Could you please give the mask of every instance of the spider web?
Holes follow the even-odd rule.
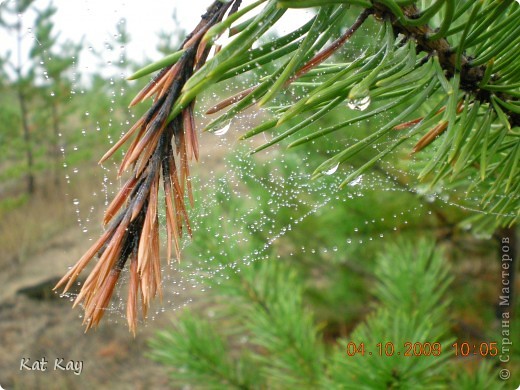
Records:
[[[356,126],[326,137],[301,150],[286,151],[284,146],[274,146],[254,157],[247,156],[248,151],[271,138],[271,134],[260,135],[249,141],[238,142],[236,138],[270,115],[270,111],[253,109],[237,117],[224,129],[216,134],[201,134],[201,162],[192,165],[195,203],[189,212],[193,228],[193,239],[185,238],[182,243],[182,263],[163,259],[163,301],[155,303],[149,315],[152,320],[157,316],[188,306],[205,294],[216,284],[225,283],[230,271],[238,273],[257,262],[295,257],[318,256],[334,262],[340,261],[345,255],[393,240],[399,235],[413,234],[414,228],[423,224],[435,226],[436,216],[455,212],[482,212],[476,207],[472,208],[441,186],[432,191],[415,184],[415,176],[395,161],[403,161],[402,150],[391,154],[381,164],[381,169],[364,174],[343,189],[339,186],[354,166],[345,164],[330,170],[326,176],[314,181],[310,179],[313,170],[322,161],[360,139]],[[105,66],[103,72],[108,80],[109,119],[99,121],[87,110],[81,117],[82,125],[73,130],[80,140],[95,137],[104,141],[103,150],[95,150],[100,157],[125,131],[136,117],[135,111],[120,110],[119,101],[131,87],[124,82],[125,46],[111,48],[107,45],[102,55]],[[95,240],[101,232],[97,218],[101,202],[106,206],[123,182],[115,177],[118,158],[99,169],[90,192],[71,200],[76,209],[78,226],[88,240]],[[117,321],[124,316],[128,275],[124,272],[106,316],[109,320]],[[64,175],[69,186],[74,186],[81,168],[64,163]],[[65,162],[82,151],[79,143],[61,147]],[[322,238],[319,231],[334,230],[336,226],[326,226],[332,220],[342,233]],[[210,92],[201,101],[200,106],[210,106],[217,97]],[[72,100],[85,93],[78,84],[71,93]],[[374,152],[382,151],[389,141],[382,141],[374,145]],[[346,102],[335,115],[350,110]],[[305,240],[301,238],[314,233],[320,238]],[[199,114],[201,129],[208,119]],[[229,93],[242,85],[228,85]]]

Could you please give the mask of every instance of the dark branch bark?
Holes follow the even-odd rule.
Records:
[[[374,6],[374,16],[379,19],[391,21],[396,35],[401,34],[411,39],[415,39],[417,46],[417,52],[425,52],[432,55],[435,54],[439,57],[439,61],[449,80],[456,72],[460,72],[460,87],[464,90],[474,95],[477,100],[481,102],[490,102],[491,96],[491,92],[480,89],[479,84],[483,79],[486,69],[486,65],[472,66],[470,60],[467,56],[462,55],[460,69],[456,67],[456,53],[445,38],[430,41],[429,37],[436,32],[429,25],[415,26],[403,25],[391,11],[382,4],[376,3]],[[414,5],[403,7],[403,12],[408,18],[412,19],[420,13],[419,9]],[[516,126],[520,126],[520,115],[506,110],[512,127]],[[500,98],[507,100],[510,97],[505,94],[497,93]]]

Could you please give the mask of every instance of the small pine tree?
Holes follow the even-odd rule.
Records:
[[[30,127],[28,105],[32,91],[31,86],[35,76],[35,70],[33,65],[22,62],[22,44],[24,33],[25,33],[21,15],[25,13],[32,8],[34,0],[18,0],[7,4],[0,9],[0,27],[4,28],[15,33],[16,47],[16,59],[7,58],[7,62],[15,72],[15,83],[22,127],[22,132],[25,145],[26,165],[27,194],[33,195],[35,191],[34,162],[33,144]]]
[[[421,241],[412,246],[407,241],[387,246],[378,258],[374,275],[376,279],[371,292],[375,299],[370,313],[362,323],[358,324],[348,338],[342,338],[332,347],[325,344],[323,334],[315,322],[315,316],[304,303],[304,281],[292,266],[282,260],[266,259],[244,268],[238,273],[230,267],[225,272],[226,283],[213,283],[213,297],[220,297],[211,301],[212,319],[186,312],[182,314],[171,329],[160,331],[150,342],[150,357],[169,368],[173,385],[190,385],[198,389],[238,388],[243,389],[379,389],[398,388],[409,389],[454,388],[472,389],[503,388],[490,364],[480,365],[476,375],[472,376],[457,368],[449,328],[449,301],[445,298],[452,279],[449,266],[433,242]],[[344,293],[349,287],[331,285],[330,289],[340,288]]]
[[[61,106],[69,101],[72,81],[67,77],[67,72],[71,69],[78,60],[81,44],[73,44],[70,40],[60,44],[58,42],[58,34],[53,31],[55,27],[52,18],[58,9],[51,4],[47,8],[37,11],[37,17],[35,21],[35,37],[34,44],[30,52],[30,58],[34,63],[39,63],[39,67],[45,76],[44,95],[44,102],[51,112],[52,134],[52,144],[51,154],[54,160],[54,183],[56,187],[60,184],[59,176],[61,165],[60,138],[61,126],[65,116],[61,111]]]

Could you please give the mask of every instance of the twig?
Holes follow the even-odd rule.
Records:
[[[192,235],[185,202],[186,196],[193,203],[189,174],[189,159],[198,159],[198,143],[195,131],[193,103],[184,109],[181,114],[169,121],[169,115],[185,84],[196,70],[205,63],[209,53],[209,47],[201,41],[205,33],[214,25],[222,20],[231,6],[235,12],[241,0],[226,2],[216,0],[208,9],[195,29],[186,38],[181,47],[184,52],[176,64],[166,67],[138,93],[131,105],[138,104],[149,97],[154,97],[152,106],[101,160],[102,163],[134,135],[133,141],[130,145],[120,166],[119,175],[131,168],[132,174],[106,210],[104,221],[106,230],[98,240],[56,285],[54,289],[64,287],[64,293],[68,291],[81,272],[95,256],[100,258],[75,299],[74,306],[83,303],[85,310],[84,322],[87,330],[99,324],[108,305],[121,272],[129,261],[130,283],[127,305],[127,319],[130,331],[135,335],[137,324],[139,295],[141,298],[141,310],[144,318],[152,299],[157,295],[161,295],[161,267],[160,263],[158,207],[161,178],[165,197],[166,219],[166,228],[168,240],[167,257],[169,262],[174,249],[178,260],[180,256],[179,242],[185,228]]]

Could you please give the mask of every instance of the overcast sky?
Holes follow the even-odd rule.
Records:
[[[80,58],[79,69],[87,72],[97,65],[94,57],[87,52],[90,45],[94,50],[103,52],[103,61],[118,61],[121,52],[120,48],[114,48],[113,52],[104,49],[106,43],[116,31],[116,24],[125,19],[131,39],[130,44],[124,49],[128,57],[140,62],[146,58],[155,60],[161,57],[156,50],[158,41],[157,33],[162,30],[169,32],[175,30],[174,22],[172,16],[175,9],[182,28],[189,30],[196,25],[212,0],[190,0],[186,1],[176,0],[148,0],[144,1],[128,0],[54,0],[53,3],[58,10],[54,18],[56,32],[59,31],[61,40],[69,39],[78,43],[83,36],[86,49]],[[283,18],[284,22],[280,23],[279,30],[287,30],[301,24],[308,15],[303,15],[304,11],[292,11],[291,15]],[[34,36],[29,29],[35,16],[28,15],[23,16],[25,36],[22,44],[26,49],[34,44]],[[4,30],[0,28],[0,51],[3,52],[14,47],[14,35],[8,36]],[[48,4],[50,0],[36,0],[34,4],[37,8],[42,9]],[[0,11],[2,6],[14,0],[0,0]],[[253,0],[243,0],[244,5],[250,4]]]

